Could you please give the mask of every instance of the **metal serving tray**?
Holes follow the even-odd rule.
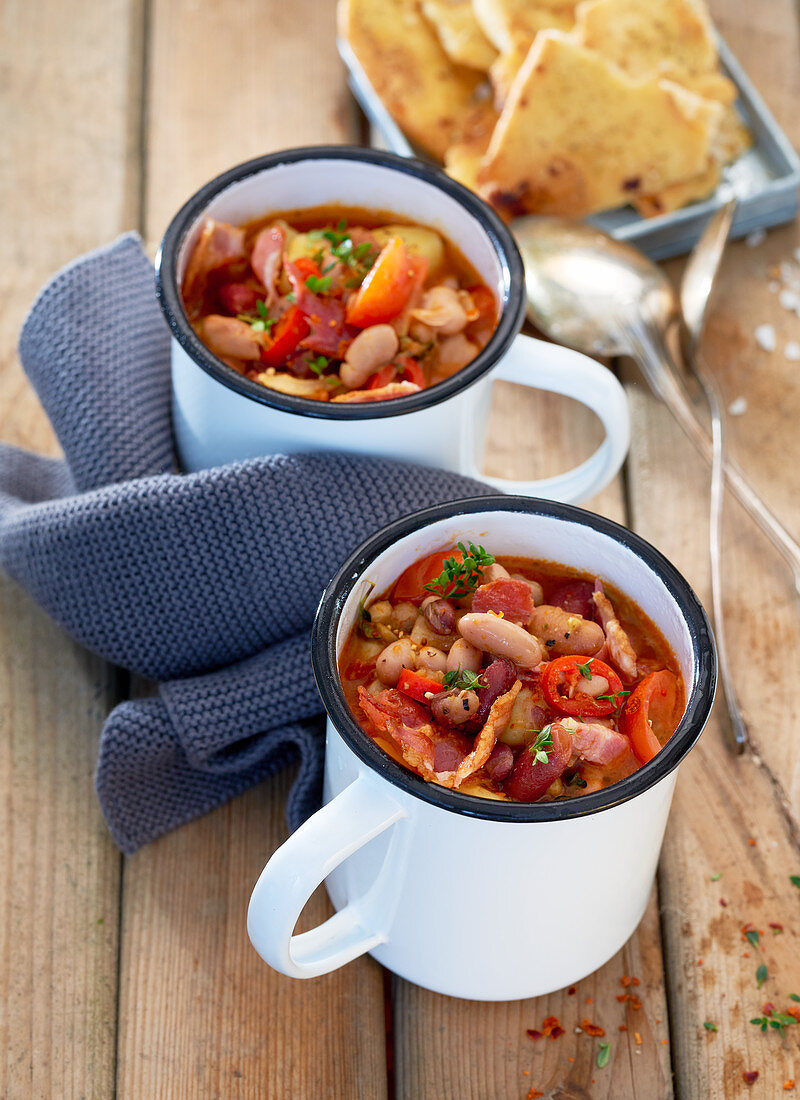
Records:
[[[764,102],[725,43],[719,38],[718,44],[721,67],[738,89],[737,108],[753,136],[753,147],[725,169],[721,183],[709,198],[671,213],[644,219],[630,205],[596,215],[588,220],[622,240],[630,242],[654,259],[660,260],[688,252],[697,241],[710,213],[731,197],[739,199],[731,236],[742,237],[754,231],[793,220],[799,208],[800,159]],[[348,70],[351,89],[370,123],[372,144],[399,154],[429,161],[428,157],[412,146],[381,102],[347,43],[339,39],[339,52]]]

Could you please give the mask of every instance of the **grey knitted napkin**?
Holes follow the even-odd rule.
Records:
[[[102,734],[96,781],[101,806],[117,844],[127,853],[211,809],[294,760],[301,764],[286,810],[292,828],[318,806],[323,748],[320,702],[309,663],[309,630],[322,589],[341,562],[364,538],[390,521],[421,506],[492,490],[458,475],[399,462],[342,455],[276,455],[186,475],[176,474],[170,423],[169,335],[155,299],[153,269],[135,235],[128,235],[64,268],[42,291],[24,324],[19,356],[57,434],[66,460],[51,460],[0,443],[0,564],[76,640],[111,662],[161,682],[157,697],[122,703],[110,714]]]

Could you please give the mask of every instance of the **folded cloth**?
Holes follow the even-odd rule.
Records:
[[[0,565],[79,642],[113,663],[162,682],[157,697],[124,702],[110,714],[102,733],[96,781],[101,806],[116,842],[126,853],[217,806],[294,760],[301,765],[286,809],[292,828],[319,804],[322,762],[321,705],[309,662],[309,630],[321,592],[338,566],[363,539],[388,522],[421,506],[492,491],[482,484],[454,474],[389,460],[332,454],[275,455],[185,475],[177,474],[170,420],[169,335],[155,298],[153,271],[136,235],[127,235],[65,268],[43,289],[24,324],[19,354],[64,449],[65,460],[48,459],[0,443]]]

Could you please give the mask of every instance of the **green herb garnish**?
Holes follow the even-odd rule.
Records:
[[[291,303],[295,304],[297,300],[296,295],[294,291],[293,291],[286,295],[286,300]]]
[[[326,368],[327,369],[330,364],[330,360],[322,355],[318,355],[316,358],[306,357],[306,362],[312,371],[320,377]]]
[[[759,1027],[762,1032],[766,1032],[767,1028],[770,1027],[783,1033],[787,1027],[797,1023],[797,1020],[789,1014],[774,1013],[770,1016],[763,1016],[750,1019],[750,1023]]]
[[[800,888],[800,875],[790,875],[790,881],[795,887]]]
[[[616,704],[617,700],[630,694],[630,690],[622,690],[612,694],[600,694],[594,697],[598,700],[606,700]]]
[[[790,993],[788,998],[795,1002],[800,1002],[800,995],[794,993]]]
[[[245,313],[237,314],[237,319],[249,324],[254,331],[261,332],[270,332],[272,327],[276,324],[278,319],[269,317],[266,305],[264,301],[260,299],[256,301],[256,307],[258,316],[254,317],[251,313]]]
[[[586,780],[577,772],[576,772],[566,781],[568,786],[574,786],[583,789],[588,785]]]
[[[449,689],[468,690],[476,691],[484,685],[480,675],[468,670],[463,670],[459,667],[458,669],[447,671],[444,675],[444,686]]]
[[[759,946],[759,935],[758,931],[753,929],[745,932],[745,936],[751,945],[755,946]]]
[[[601,1041],[599,1047],[596,1062],[597,1068],[603,1068],[608,1064],[610,1057],[610,1043]]]
[[[537,732],[537,737],[533,744],[529,747],[528,751],[534,755],[535,762],[546,763],[549,761],[549,754],[553,747],[552,736],[552,722]]]
[[[718,881],[721,877],[721,873],[716,873],[711,876],[711,881],[714,882]]]
[[[580,664],[576,665],[577,669],[581,673],[582,677],[588,681],[592,681],[592,674],[589,666],[591,662],[587,661],[586,663],[582,665]]]
[[[768,970],[766,964],[762,964],[757,968],[756,973],[757,986],[759,990],[768,977]]]
[[[317,294],[322,293],[326,293],[330,288],[332,280],[331,276],[318,277],[312,274],[305,279],[305,284],[311,292]]]
[[[712,1032],[717,1032],[718,1028],[716,1024],[710,1021],[704,1021],[703,1025],[706,1030]]]
[[[443,571],[436,580],[423,586],[425,590],[446,597],[460,598],[468,595],[475,591],[482,582],[482,570],[495,562],[495,558],[480,546],[476,546],[470,542],[467,546],[459,541],[457,548],[463,554],[463,562],[452,556],[443,562]]]

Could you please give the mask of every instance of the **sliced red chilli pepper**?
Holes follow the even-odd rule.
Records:
[[[648,675],[641,681],[627,700],[619,721],[619,730],[630,738],[635,755],[643,765],[658,753],[662,747],[653,725],[662,737],[667,737],[674,731],[676,706],[678,699],[678,680],[670,670],[662,669]]]
[[[542,689],[548,705],[563,714],[585,717],[603,717],[609,715],[618,708],[622,701],[623,685],[617,673],[608,665],[594,657],[570,655],[554,659],[542,673]],[[587,679],[582,670],[588,668],[592,678],[603,677],[609,686],[597,697],[575,689],[581,679]]]
[[[427,703],[426,697],[427,693],[438,694],[443,691],[442,684],[410,669],[402,669],[397,686],[398,690],[419,702]]]
[[[414,359],[409,356],[402,356],[397,359],[397,363],[401,368],[403,380],[411,382],[417,385],[423,390],[427,385],[424,373],[420,364]]]
[[[300,343],[309,333],[309,325],[299,307],[294,305],[282,316],[275,327],[273,340],[270,345],[261,351],[261,360],[269,366],[277,368],[282,367],[289,355],[296,350]]]
[[[368,378],[365,388],[370,389],[376,389],[388,385],[394,378],[396,367],[392,362],[382,368]]]

